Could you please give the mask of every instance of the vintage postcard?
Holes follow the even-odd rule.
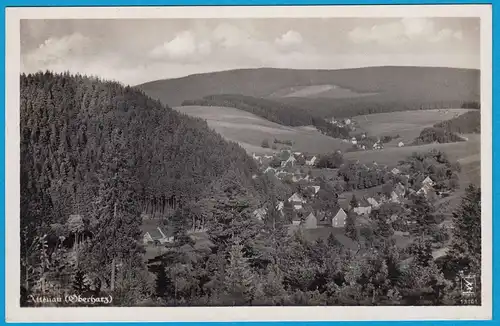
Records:
[[[491,319],[492,313],[492,225],[491,196],[492,26],[489,6],[451,6],[260,7],[8,8],[6,58],[6,170],[7,321],[190,321]]]

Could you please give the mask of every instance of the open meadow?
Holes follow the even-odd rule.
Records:
[[[399,134],[400,138],[392,141],[385,146],[388,147],[397,147],[397,144],[401,141],[406,144],[411,142],[417,137],[424,128],[431,127],[435,124],[447,120],[449,120],[469,111],[469,109],[436,109],[432,110],[428,110],[406,111],[375,114],[356,116],[352,119],[358,123],[358,127],[355,133],[365,132],[371,136],[394,136]]]
[[[271,146],[274,139],[285,140],[291,140],[293,143],[293,149],[297,151],[316,153],[323,153],[332,152],[339,149],[343,151],[352,145],[330,137],[323,135],[313,128],[305,127],[289,127],[274,123],[250,113],[237,109],[225,107],[203,106],[181,106],[173,109],[186,114],[206,120],[209,126],[228,140],[237,142],[249,152],[261,153],[272,152],[272,149],[265,149],[261,147],[262,141],[268,139]]]

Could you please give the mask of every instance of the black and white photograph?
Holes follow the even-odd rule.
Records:
[[[10,257],[16,277],[8,281],[17,309],[61,308],[150,307],[158,308],[243,307],[333,307],[436,307],[465,314],[475,307],[491,307],[491,205],[491,169],[491,121],[491,78],[491,19],[487,10],[467,10],[466,6],[441,6],[434,15],[431,7],[419,14],[418,7],[392,10],[361,8],[313,8],[309,11],[261,8],[260,17],[256,8],[185,8],[185,13],[164,7],[148,16],[137,8],[126,10],[75,8],[50,16],[50,7],[37,16],[33,8],[24,17],[18,9],[10,42],[15,45],[9,72],[13,82],[7,116],[12,118],[13,150],[18,151],[10,178],[16,185],[9,204],[7,249],[16,247]]]

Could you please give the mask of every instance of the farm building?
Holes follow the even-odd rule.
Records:
[[[165,234],[161,228],[160,227],[156,227],[156,229],[152,229],[148,231],[146,231],[143,237],[143,243],[146,244],[163,244],[170,243],[174,241],[174,237],[173,234]]]
[[[404,147],[404,143],[403,142],[399,142],[398,145],[398,147]]]

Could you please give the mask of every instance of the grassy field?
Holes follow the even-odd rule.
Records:
[[[259,153],[272,152],[272,149],[265,149],[260,146],[264,138],[269,140],[270,146],[275,138],[282,140],[293,140],[293,150],[314,153],[321,153],[332,152],[339,149],[344,150],[350,147],[350,145],[321,134],[313,128],[307,127],[288,127],[274,123],[247,112],[233,108],[221,107],[187,106],[183,106],[174,108],[178,111],[188,115],[201,118],[206,120],[209,126],[222,135],[226,139],[237,142],[250,153],[254,152]]]
[[[398,142],[402,141],[406,144],[412,142],[420,133],[425,127],[430,127],[439,122],[451,119],[468,111],[468,109],[444,109],[440,110],[430,110],[408,111],[375,114],[365,115],[353,117],[353,120],[357,122],[359,126],[355,133],[366,132],[372,136],[394,135],[398,134],[402,137],[385,145],[387,147],[397,147]]]

